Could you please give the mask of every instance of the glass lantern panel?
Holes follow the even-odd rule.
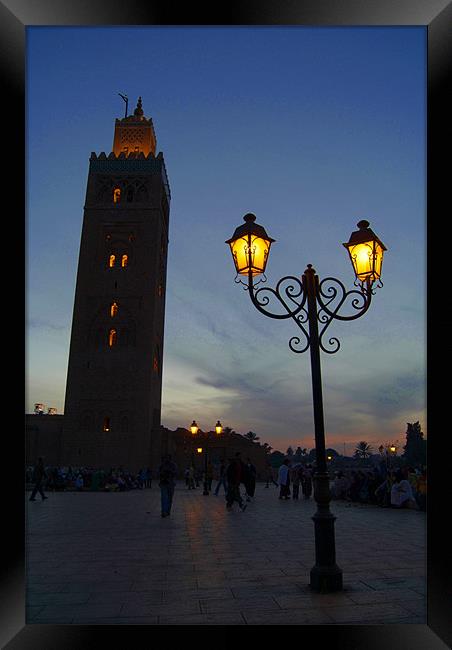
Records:
[[[250,267],[253,276],[258,275],[264,272],[268,256],[270,245],[269,241],[259,237],[251,236],[251,245],[248,244],[249,240],[247,235],[230,243],[231,250],[236,268],[238,274],[248,275]]]

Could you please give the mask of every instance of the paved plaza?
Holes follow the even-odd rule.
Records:
[[[316,509],[314,501],[280,501],[277,487],[258,483],[254,501],[241,513],[235,503],[233,512],[226,512],[223,492],[218,496],[202,496],[202,488],[190,491],[179,481],[175,493],[172,515],[164,519],[160,515],[160,490],[154,482],[152,489],[115,493],[91,492],[50,492],[46,501],[27,502],[26,538],[27,577],[26,624],[266,625],[391,624],[426,624],[425,580],[426,576],[426,513],[331,501],[331,508],[336,517],[336,557],[344,577],[344,592],[329,594],[311,593],[309,586],[309,574],[315,560],[313,515]]]

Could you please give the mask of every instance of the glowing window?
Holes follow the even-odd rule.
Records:
[[[116,302],[111,303],[110,312],[112,318],[116,316],[118,311],[118,306]]]
[[[120,202],[121,194],[121,189],[119,188],[115,188],[113,192],[113,199],[114,203],[118,203]]]
[[[123,267],[127,267],[128,263],[128,256],[127,254],[123,254],[121,260],[121,266]]]
[[[109,347],[113,347],[116,344],[117,340],[117,332],[115,329],[111,329],[109,332],[109,336],[108,340],[109,344]]]
[[[116,259],[116,256],[113,254],[112,253],[109,257],[109,267],[112,268],[114,267]]]
[[[103,426],[103,431],[106,432],[110,431],[110,418],[108,417],[104,417]]]

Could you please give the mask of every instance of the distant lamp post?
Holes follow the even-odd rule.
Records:
[[[333,320],[348,321],[354,320],[365,314],[370,306],[372,296],[375,292],[374,285],[382,286],[380,279],[383,255],[386,248],[369,227],[369,222],[363,220],[358,223],[359,230],[352,233],[346,246],[355,274],[355,289],[347,291],[341,281],[329,276],[321,281],[310,263],[301,277],[287,276],[279,280],[275,289],[268,287],[255,288],[259,283],[266,281],[265,275],[255,283],[256,276],[264,274],[271,245],[275,240],[268,236],[264,228],[255,223],[255,215],[248,213],[243,217],[245,224],[237,228],[231,238],[226,241],[230,248],[237,274],[236,282],[245,285],[254,306],[264,315],[280,320],[291,318],[302,333],[302,337],[294,335],[289,342],[289,348],[296,353],[302,353],[310,349],[315,432],[316,466],[314,477],[314,493],[318,511],[314,514],[316,562],[310,573],[310,587],[316,591],[337,591],[343,589],[342,570],[336,565],[334,527],[335,518],[330,511],[329,504],[331,500],[326,458],[320,356],[320,349],[331,355],[340,349],[340,341],[334,337],[323,340],[324,334]],[[247,276],[247,283],[241,279]]]
[[[391,444],[389,447],[391,461],[390,464],[391,470],[394,466],[394,458],[396,457],[397,453],[397,447],[395,444]]]
[[[209,436],[209,432],[202,432],[199,428],[195,420],[194,419],[190,426],[190,430],[193,436],[202,436],[205,443],[204,450],[201,446],[197,448],[197,453],[201,455],[204,451],[204,484],[203,495],[209,495],[209,489],[207,473],[208,465]],[[215,428],[215,432],[219,437],[223,432],[223,428],[220,421],[218,419]]]

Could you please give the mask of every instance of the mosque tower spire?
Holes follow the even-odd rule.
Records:
[[[145,117],[142,105],[142,97],[140,96],[133,114],[120,119],[116,119],[113,144],[113,152],[117,157],[123,152],[127,158],[131,154],[137,155],[143,153],[146,158],[150,153],[155,157],[156,145],[156,138],[153,126],[152,119]]]

